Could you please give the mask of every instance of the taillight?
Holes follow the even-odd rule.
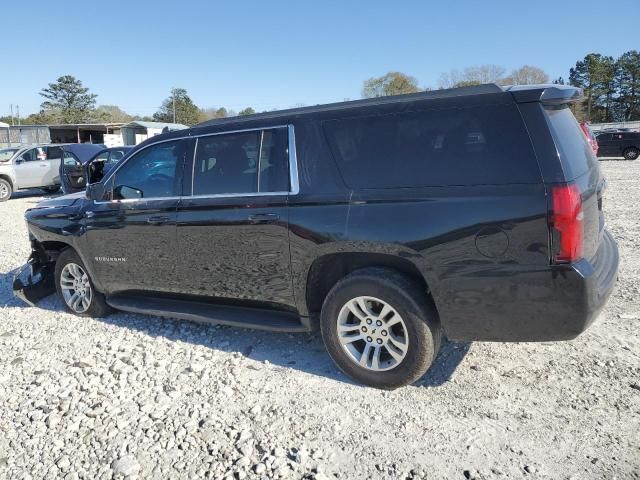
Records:
[[[583,221],[584,217],[582,206],[581,192],[578,186],[573,184],[552,187],[551,226],[553,234],[553,258],[556,263],[566,263],[578,261],[583,255],[584,233]]]

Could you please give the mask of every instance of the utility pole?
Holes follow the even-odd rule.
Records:
[[[16,105],[16,113],[18,125],[20,125],[20,118],[19,105]]]
[[[172,92],[173,108],[173,123],[176,123],[176,113],[175,96],[175,88]]]
[[[15,126],[13,112],[13,104],[10,105],[11,117],[11,122],[12,126]]]

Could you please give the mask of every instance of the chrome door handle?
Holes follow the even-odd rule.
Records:
[[[260,223],[265,223],[274,222],[278,220],[279,219],[279,215],[274,213],[264,213],[260,214],[255,214],[251,215],[248,217],[251,222]]]
[[[152,216],[154,217],[150,217],[147,219],[147,223],[154,225],[158,225],[166,223],[170,221],[170,217],[166,216]]]

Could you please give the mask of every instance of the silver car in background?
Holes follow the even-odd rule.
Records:
[[[0,149],[0,202],[7,201],[16,190],[31,188],[40,188],[49,193],[56,193],[60,187],[59,166],[64,153],[61,144],[45,144],[6,148]]]

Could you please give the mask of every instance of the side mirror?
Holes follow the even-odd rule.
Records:
[[[86,197],[91,200],[99,201],[104,199],[105,191],[105,186],[101,183],[94,183],[88,185],[86,191]]]
[[[19,157],[15,160],[15,164],[20,164],[24,162],[24,158],[23,157]]]
[[[114,188],[113,197],[115,199],[138,199],[143,198],[143,194],[142,190],[132,187],[124,185],[121,185]]]

